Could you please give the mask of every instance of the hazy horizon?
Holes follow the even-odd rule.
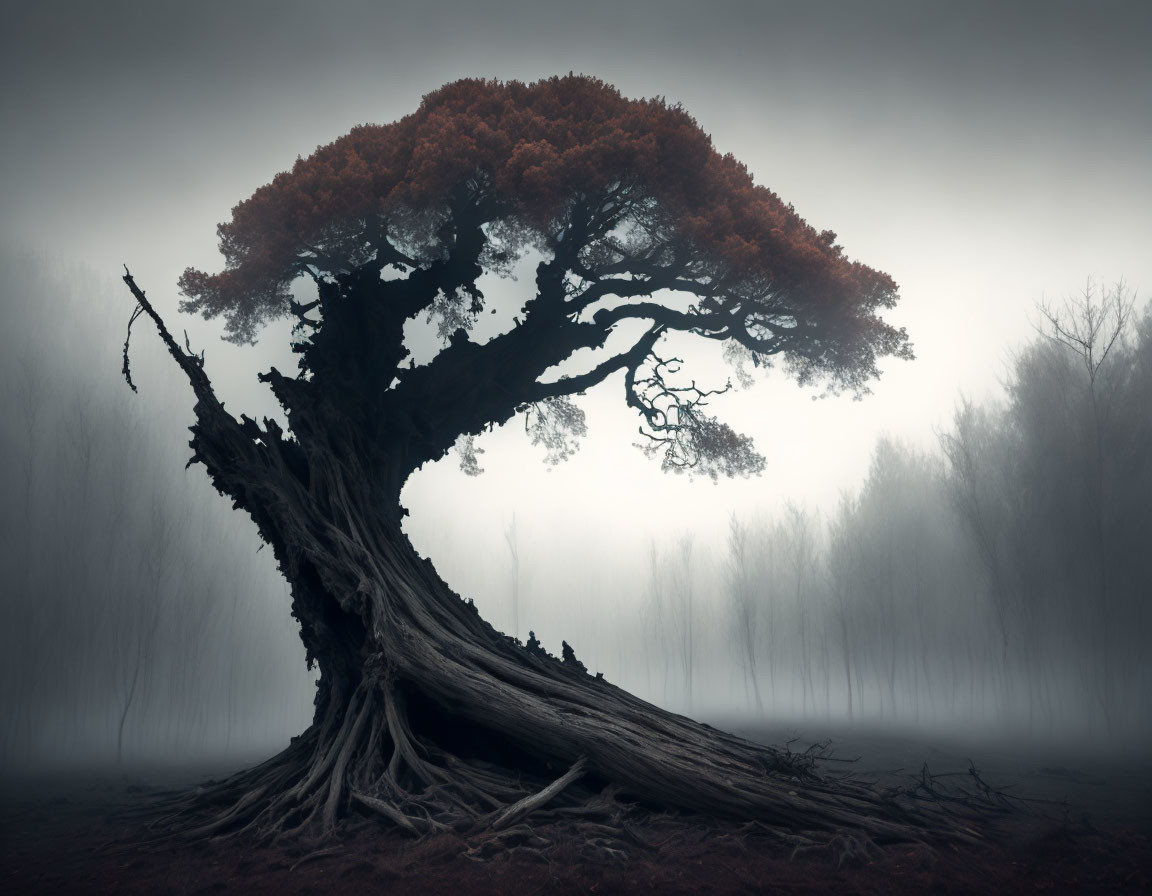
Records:
[[[234,205],[292,163],[362,122],[390,122],[416,109],[422,95],[460,76],[531,80],[572,71],[598,76],[632,97],[660,95],[687,108],[722,152],[730,152],[818,229],[834,229],[848,255],[894,276],[903,299],[886,318],[909,331],[917,360],[888,362],[865,400],[821,399],[778,374],[715,402],[719,416],[753,437],[768,463],[762,476],[718,483],[666,474],[634,448],[636,423],[614,378],[586,396],[589,434],[574,459],[551,469],[523,435],[520,420],[481,438],[483,477],[465,477],[452,456],[415,474],[404,492],[413,540],[466,596],[496,595],[507,575],[505,533],[514,517],[526,541],[525,575],[537,575],[535,605],[521,630],[581,624],[573,603],[611,613],[619,595],[642,594],[645,545],[694,535],[702,563],[718,563],[731,514],[782,513],[788,501],[831,519],[844,492],[860,490],[880,437],[933,453],[962,396],[984,403],[998,399],[1017,353],[1035,336],[1036,304],[1123,279],[1144,303],[1152,289],[1152,168],[1146,161],[1152,138],[1152,5],[1141,3],[754,3],[586,3],[461,3],[419,8],[366,2],[325,3],[7,3],[0,35],[0,181],[4,259],[15,267],[13,246],[30,248],[58,271],[75,271],[70,289],[108,328],[70,329],[82,318],[65,302],[22,317],[20,273],[10,267],[3,299],[6,321],[39,321],[8,337],[25,347],[57,328],[66,346],[41,358],[54,384],[111,383],[119,376],[119,352],[132,301],[117,279],[126,263],[177,333],[186,329],[230,411],[257,417],[278,412],[255,373],[274,365],[293,370],[286,322],[270,325],[251,349],[221,342],[222,325],[178,314],[175,281],[185,266],[219,269],[215,229]],[[221,520],[200,467],[181,473],[192,396],[160,370],[163,357],[139,380],[141,406],[169,435],[151,435],[195,515]],[[289,616],[266,552],[252,570],[262,596],[254,621]],[[707,385],[721,385],[730,372],[713,356],[694,350],[689,360]],[[543,566],[556,578],[589,572],[572,593],[549,605]],[[287,629],[275,633],[277,670],[298,661]],[[530,277],[490,292],[508,305],[522,300]],[[255,551],[256,538],[245,520],[229,550]],[[132,344],[145,355],[155,334],[141,321]],[[307,698],[307,677],[299,675],[286,702]],[[99,336],[93,355],[66,349]],[[248,696],[275,694],[275,682],[262,681]],[[494,623],[507,615],[490,596]]]

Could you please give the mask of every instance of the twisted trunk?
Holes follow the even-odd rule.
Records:
[[[286,438],[273,421],[234,420],[217,401],[199,358],[180,349],[129,275],[126,280],[193,386],[197,400],[191,447],[219,490],[252,516],[292,586],[293,609],[309,659],[321,668],[313,724],[280,755],[209,790],[206,799],[222,804],[222,812],[190,829],[195,836],[250,830],[266,835],[330,829],[349,813],[367,811],[415,835],[441,830],[499,829],[550,801],[580,799],[579,777],[593,792],[610,783],[642,804],[758,821],[780,831],[851,831],[878,840],[921,838],[927,831],[972,836],[936,803],[880,794],[865,784],[819,776],[810,757],[757,745],[654,707],[599,678],[496,632],[417,555],[401,529],[400,489],[416,460],[409,443],[381,438],[371,416],[331,405],[328,392],[310,391],[308,381],[287,379],[273,371],[265,377],[286,405],[295,438]]]

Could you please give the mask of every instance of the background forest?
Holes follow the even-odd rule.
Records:
[[[1008,359],[999,400],[956,400],[955,409],[941,408],[936,444],[912,445],[885,437],[874,446],[867,478],[831,508],[816,509],[782,499],[755,478],[746,487],[763,493],[762,511],[733,513],[725,532],[710,526],[673,536],[605,511],[603,530],[581,539],[561,539],[509,505],[503,531],[476,533],[455,526],[453,507],[414,513],[408,530],[417,547],[496,627],[526,640],[530,629],[556,654],[565,639],[591,670],[660,704],[706,719],[804,725],[805,721],[924,725],[955,731],[986,727],[1021,735],[1108,744],[1152,734],[1152,664],[1142,650],[1152,617],[1152,310],[1125,287],[1089,283],[1065,303],[1036,310],[1036,336]],[[5,412],[0,421],[0,575],[0,712],[6,720],[0,754],[9,766],[97,759],[164,760],[265,753],[305,727],[311,714],[311,684],[283,583],[249,521],[213,493],[201,469],[182,472],[191,398],[149,332],[133,342],[134,396],[119,374],[129,300],[114,280],[5,247],[4,327],[0,332],[0,374]]]

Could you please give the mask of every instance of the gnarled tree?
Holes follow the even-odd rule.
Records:
[[[284,753],[209,792],[228,805],[200,833],[250,829],[265,833],[329,828],[350,811],[373,811],[411,832],[503,826],[556,792],[555,786],[530,797],[554,769],[619,788],[642,803],[755,820],[789,831],[858,828],[877,838],[901,837],[941,816],[924,804],[891,802],[861,784],[832,782],[786,752],[750,743],[661,710],[584,671],[567,649],[563,661],[495,631],[416,554],[402,531],[401,488],[413,471],[496,424],[526,413],[530,430],[556,456],[566,454],[565,432],[584,429],[572,397],[611,379],[637,414],[649,448],[671,470],[731,476],[756,473],[763,463],[748,439],[707,413],[709,391],[677,377],[680,364],[660,346],[676,332],[727,343],[736,362],[762,365],[779,357],[801,382],[823,379],[836,388],[865,392],[882,356],[911,357],[906,335],[878,317],[898,296],[889,276],[846,258],[831,232],[816,232],[732,157],[720,155],[689,114],[660,100],[630,100],[593,78],[568,76],[530,84],[465,79],[429,94],[415,113],[389,126],[359,126],[254,192],[218,230],[226,268],[216,275],[188,269],[181,279],[185,310],[225,318],[231,339],[251,342],[263,322],[284,314],[298,317],[299,375],[261,374],[286,412],[289,429],[227,414],[215,396],[201,358],[178,346],[129,274],[125,279],[196,391],[193,452],[218,489],[251,515],[289,582],[308,660],[321,668],[314,723]],[[498,336],[474,341],[469,332],[491,301],[479,287],[482,274],[505,273],[526,253],[538,253],[534,285]],[[444,346],[430,361],[416,364],[405,343],[405,324],[418,316],[437,324]],[[316,300],[298,304],[289,289],[301,276],[315,281]],[[559,377],[554,368],[583,349],[591,359],[582,371]],[[621,350],[604,348],[616,329],[632,336]]]

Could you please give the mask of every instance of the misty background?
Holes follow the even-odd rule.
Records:
[[[590,433],[574,459],[550,467],[516,421],[478,440],[484,476],[466,478],[452,456],[415,474],[404,493],[413,543],[497,628],[559,652],[562,638],[593,671],[660,704],[704,718],[776,723],[877,723],[1109,743],[1149,740],[1152,601],[1152,321],[1149,317],[1152,101],[1152,14],[1144,4],[719,4],[525,5],[261,4],[184,9],[173,3],[50,3],[4,7],[0,243],[0,458],[0,753],[9,765],[267,754],[307,727],[313,694],[285,588],[251,523],[213,492],[201,467],[185,469],[192,397],[145,321],[132,335],[134,395],[119,374],[130,298],[117,277],[126,262],[177,333],[185,329],[231,411],[275,415],[257,370],[293,367],[286,324],[271,325],[252,349],[221,343],[219,325],[178,315],[174,282],[185,266],[218,269],[214,224],[273,174],[362,121],[388,122],[416,108],[422,94],[460,76],[531,79],[573,70],[601,76],[630,96],[663,95],[692,112],[722,152],[732,152],[816,227],[836,229],[849,254],[896,277],[903,299],[889,319],[909,329],[918,360],[889,364],[865,401],[816,397],[776,374],[716,401],[718,415],[755,438],[769,465],[762,477],[718,484],[662,474],[633,447],[636,425],[612,380],[584,398]],[[1041,302],[1070,322],[1079,301],[1104,309],[1118,296],[1130,311],[1099,369],[1046,336]],[[732,376],[719,357],[689,345],[691,370],[711,386]],[[532,279],[499,285],[510,306]]]

